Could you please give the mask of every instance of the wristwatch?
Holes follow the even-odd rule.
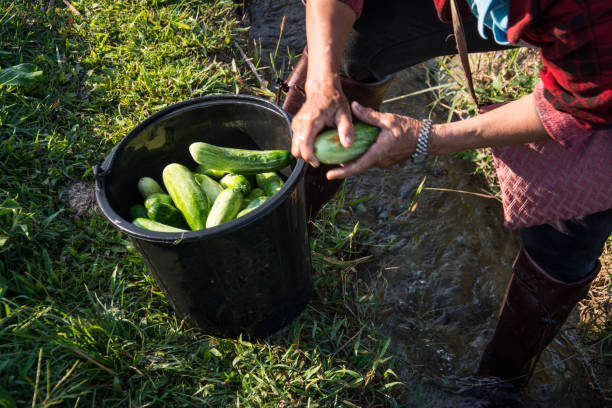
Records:
[[[422,162],[427,157],[428,153],[428,144],[429,138],[432,128],[432,120],[428,119],[423,119],[421,127],[417,141],[416,149],[411,158],[414,162]]]

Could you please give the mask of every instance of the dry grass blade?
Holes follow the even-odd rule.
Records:
[[[63,0],[63,2],[70,10],[73,14],[77,16],[81,16],[81,14],[71,3],[66,0]]]
[[[441,188],[425,187],[424,190],[428,190],[446,192],[450,192],[478,196],[478,197],[490,199],[494,199],[501,202],[501,200],[497,197],[493,195],[473,192],[461,190],[451,189]]]
[[[246,54],[242,48],[239,44],[235,44],[235,45],[242,57],[245,62],[256,78],[261,89],[272,95],[274,94],[268,89],[268,82],[261,77],[257,71],[256,67],[253,64],[250,58],[248,58]]]
[[[317,256],[324,260],[324,261],[334,265],[345,266],[349,265],[353,266],[366,261],[372,258],[374,256],[370,255],[352,260],[343,261],[315,252],[311,253]]]
[[[112,370],[97,361],[82,351],[73,347],[69,346],[67,348],[82,357],[99,367],[110,374],[114,376],[118,375]]]
[[[448,84],[443,84],[431,87],[417,91],[402,95],[382,101],[382,105],[383,104],[394,102],[410,97],[418,95],[436,90],[448,88],[454,86],[454,84],[450,83]]]
[[[580,320],[586,331],[587,338],[591,338],[591,340],[597,340],[608,333],[612,332],[612,292],[610,289],[612,286],[612,256],[608,255],[601,258],[602,266],[600,273],[591,285],[588,295],[579,303],[578,307],[580,314]]]

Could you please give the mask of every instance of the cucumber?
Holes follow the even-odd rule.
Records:
[[[147,198],[144,203],[144,207],[148,210],[153,204],[159,202],[159,203],[163,203],[170,206],[174,206],[174,203],[172,199],[169,194],[163,193],[154,193],[147,197]]]
[[[155,202],[147,209],[147,217],[152,220],[164,224],[178,228],[185,229],[189,228],[182,214],[176,207],[160,202]]]
[[[254,210],[254,209],[258,207],[270,197],[267,196],[260,196],[251,201],[247,206],[236,215],[236,219],[243,216]]]
[[[256,186],[256,175],[254,174],[243,174],[244,176],[248,181],[251,187]]]
[[[252,201],[257,198],[265,195],[264,191],[261,188],[257,187],[252,189],[250,193],[246,196],[244,198],[242,202],[241,209],[243,209]]]
[[[238,189],[226,188],[218,196],[211,209],[206,222],[206,227],[209,228],[213,227],[228,221],[234,219],[240,208],[242,200],[242,194]]]
[[[139,180],[137,185],[138,189],[141,194],[145,199],[149,196],[155,193],[164,193],[164,192],[160,185],[153,178],[149,177],[143,177],[139,179]]]
[[[293,158],[288,150],[253,150],[229,148],[217,146],[201,142],[197,142],[190,145],[189,150],[194,160],[207,168],[221,170],[232,173],[249,174],[255,174],[263,172],[277,171],[289,165],[293,160]]]
[[[242,193],[243,197],[249,194],[252,188],[250,183],[246,177],[242,174],[238,174],[228,173],[218,182],[224,189],[237,189]]]
[[[147,218],[136,218],[133,222],[134,225],[141,228],[153,231],[164,232],[189,232],[183,229],[177,228],[154,221]]]
[[[264,192],[266,196],[271,196],[278,192],[281,188],[284,183],[280,176],[274,172],[269,172],[265,173],[261,173],[256,175],[257,184]]]
[[[180,210],[189,226],[193,230],[198,230],[206,227],[206,219],[210,210],[209,200],[196,181],[191,171],[186,167],[177,163],[171,163],[164,168],[162,175],[164,184],[176,207]]]
[[[354,138],[353,145],[349,148],[343,147],[340,143],[337,129],[325,131],[319,134],[316,138],[314,144],[314,153],[320,162],[327,164],[338,164],[348,162],[355,159],[365,153],[369,148],[377,139],[380,132],[380,128],[367,124],[359,123],[354,125]]]
[[[206,195],[210,203],[214,203],[218,195],[224,188],[216,181],[210,177],[204,174],[196,173],[195,172],[194,177],[196,181]]]
[[[147,209],[141,204],[138,204],[131,206],[129,210],[132,220],[136,219],[137,218],[146,218],[147,216]]]
[[[196,171],[196,173],[207,175],[215,180],[218,180],[228,173],[227,171],[211,169],[206,167],[202,165],[198,165]]]

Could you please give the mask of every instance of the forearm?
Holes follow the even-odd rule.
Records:
[[[306,88],[307,94],[309,89],[316,89],[335,79],[346,40],[357,17],[354,11],[348,5],[336,0],[309,0],[306,4],[306,27],[309,59]]]
[[[430,138],[428,152],[432,155],[441,155],[455,153],[471,149],[519,144],[546,140],[550,138],[539,118],[536,108],[534,95],[530,94],[520,99],[516,100],[484,114],[465,120],[445,124],[435,125]]]

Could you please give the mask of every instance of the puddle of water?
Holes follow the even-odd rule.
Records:
[[[407,390],[421,389],[421,396],[414,400],[414,406],[422,406],[416,401],[420,398],[426,406],[461,406],[461,402],[448,391],[458,379],[469,376],[474,372],[482,350],[492,335],[497,314],[511,271],[511,265],[519,245],[518,234],[503,228],[501,205],[498,201],[460,193],[424,190],[418,198],[416,211],[412,213],[409,208],[416,191],[423,178],[428,177],[425,186],[482,193],[486,188],[484,178],[473,176],[474,164],[452,157],[430,158],[423,166],[409,162],[386,169],[372,169],[347,181],[345,194],[348,200],[374,196],[362,204],[366,210],[355,215],[362,225],[374,230],[375,241],[382,245],[371,248],[374,258],[372,262],[360,265],[361,271],[372,276],[381,271],[383,279],[371,283],[385,291],[384,304],[388,313],[381,318],[381,329],[392,338],[392,352],[400,358],[395,372],[408,384]],[[524,407],[604,407],[602,396],[590,386],[591,380],[575,346],[579,343],[574,332],[567,328],[544,352],[538,367],[547,369],[536,374],[524,396]],[[296,43],[294,51],[299,53],[303,44],[303,7],[299,0],[277,2],[255,0],[250,2],[252,34],[263,42],[264,47],[275,48],[282,15],[290,17],[292,35],[285,38]],[[387,94],[387,99],[422,89],[424,82],[424,66],[417,66],[398,73]],[[431,99],[424,94],[383,105],[382,110],[420,118],[428,116]],[[432,118],[437,122],[446,121],[443,113]]]
[[[248,0],[246,4],[248,20],[250,27],[250,35],[261,48],[261,56],[265,66],[270,63],[270,54],[275,55],[274,62],[277,69],[287,66],[288,57],[287,50],[291,49],[294,54],[300,54],[306,42],[304,22],[305,14],[305,8],[301,0]],[[281,34],[281,24],[283,29]]]

